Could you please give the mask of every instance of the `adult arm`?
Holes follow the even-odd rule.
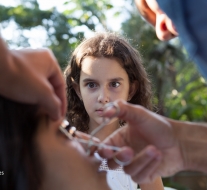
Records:
[[[65,82],[58,64],[56,59],[51,51],[47,49],[38,49],[34,50],[30,49],[14,50],[9,50],[6,45],[2,38],[0,36],[0,93],[1,95],[16,101],[33,104],[38,104],[42,112],[46,112],[51,118],[56,120],[65,114],[66,108]]]
[[[156,16],[155,14],[148,5],[146,1],[147,0],[136,0],[134,1],[137,8],[141,16],[146,20],[152,25],[155,26],[156,22]]]
[[[168,120],[171,124],[174,130],[175,136],[178,139],[180,146],[184,161],[184,168],[188,169],[189,170],[195,170],[207,173],[207,167],[206,163],[207,159],[207,124],[205,123],[184,122],[180,122],[175,120],[172,120],[168,119]]]
[[[101,150],[100,154],[105,157],[108,158],[110,167],[114,167],[118,165],[113,160],[114,154],[120,160],[126,162],[131,160],[131,163],[124,167],[125,172],[132,176],[132,179],[138,183],[147,183],[154,180],[156,177],[160,176],[165,177],[170,176],[182,170],[193,170],[207,172],[206,159],[207,161],[207,153],[206,149],[207,145],[207,124],[184,122],[180,122],[163,117],[148,110],[140,106],[135,106],[120,100],[116,102],[120,108],[118,115],[119,118],[127,121],[128,125],[115,132],[106,139],[105,143],[116,146],[124,147],[121,152],[115,153],[109,150]],[[116,111],[114,107],[110,107],[105,111],[105,116],[112,117]],[[132,152],[132,151],[134,151],[134,156]]]

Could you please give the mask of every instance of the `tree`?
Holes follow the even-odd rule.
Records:
[[[120,16],[121,12],[128,12],[128,18],[124,21],[120,32],[128,38],[131,44],[141,52],[144,64],[148,72],[153,85],[155,110],[160,114],[174,119],[194,121],[207,121],[207,93],[206,82],[199,74],[193,63],[188,59],[185,51],[180,44],[178,40],[167,42],[160,42],[156,36],[153,28],[141,19],[134,5],[132,4],[133,0],[125,0],[126,7],[113,13]],[[112,0],[66,0],[65,5],[67,7],[64,12],[60,12],[55,8],[48,10],[40,10],[37,0],[21,0],[22,3],[15,7],[10,7],[0,6],[0,21],[4,29],[11,23],[15,23],[15,30],[16,38],[8,41],[9,45],[28,47],[30,42],[30,38],[26,36],[26,32],[39,28],[45,31],[47,38],[43,45],[52,49],[56,56],[62,68],[66,65],[71,53],[74,49],[86,35],[86,31],[95,31],[98,25],[104,30],[110,30],[106,19],[107,11],[114,10]],[[131,9],[126,9],[128,6]],[[179,186],[177,189],[181,189]]]
[[[132,45],[138,49],[142,56],[147,70],[152,82],[154,94],[154,103],[158,113],[165,116],[175,119],[193,121],[207,121],[207,108],[206,110],[207,90],[205,80],[201,77],[194,64],[189,59],[184,49],[180,44],[178,39],[168,42],[162,42],[158,40],[155,34],[154,28],[144,21],[142,19],[135,8],[130,11],[130,17],[122,24],[123,34],[129,38]]]
[[[207,94],[206,81],[200,75],[197,69],[193,63],[188,57],[186,52],[180,44],[178,39],[168,42],[162,42],[158,40],[152,27],[140,18],[137,10],[132,8],[129,12],[130,17],[123,23],[122,28],[123,32],[130,40],[131,44],[141,52],[145,66],[148,72],[153,85],[155,110],[160,114],[173,119],[188,121],[207,121]],[[163,182],[165,186],[173,187],[179,190],[184,190],[191,189],[190,185],[181,185],[183,184],[174,181],[174,178],[179,178],[179,174],[168,178],[163,178]],[[190,176],[197,176],[194,185],[197,189],[201,189],[201,185],[197,183],[202,183],[203,179],[205,175],[187,172],[182,172],[180,181],[184,179],[187,181],[182,183],[186,183]]]
[[[84,38],[84,30],[80,31],[74,30],[78,27],[83,26],[89,30],[95,30],[97,22],[104,28],[107,28],[105,20],[105,16],[104,11],[101,11],[101,9],[109,10],[113,7],[108,0],[101,1],[97,1],[88,0],[84,1],[76,0],[71,0],[66,2],[65,5],[70,5],[68,9],[63,12],[59,13],[55,7],[49,10],[41,10],[37,1],[35,0],[28,1],[22,0],[22,3],[15,7],[10,7],[0,6],[0,21],[4,29],[6,27],[11,23],[15,23],[16,25],[15,31],[19,34],[16,38],[16,40],[13,39],[7,42],[11,45],[19,46],[24,47],[28,47],[30,38],[26,37],[25,32],[30,31],[35,28],[40,27],[47,33],[47,37],[46,41],[43,45],[52,49],[59,62],[61,67],[64,68],[71,53],[79,42]]]

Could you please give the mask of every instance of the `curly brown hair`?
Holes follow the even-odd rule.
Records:
[[[68,103],[66,116],[71,125],[76,126],[77,130],[88,133],[89,127],[88,128],[89,121],[89,117],[85,109],[83,102],[79,98],[76,93],[73,87],[74,83],[79,84],[81,69],[81,64],[84,58],[89,57],[87,56],[98,57],[113,58],[118,59],[121,66],[127,73],[129,78],[130,84],[136,81],[138,82],[138,86],[136,91],[134,95],[129,102],[129,103],[141,105],[151,110],[152,108],[152,102],[151,100],[152,96],[151,85],[144,67],[142,63],[141,58],[138,51],[132,47],[126,39],[119,35],[114,33],[108,32],[98,32],[94,36],[84,40],[82,42],[74,51],[67,67],[64,72],[66,80],[66,87]]]

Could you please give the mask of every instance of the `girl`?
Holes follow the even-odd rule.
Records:
[[[118,99],[122,99],[134,104],[138,104],[150,109],[152,108],[151,99],[152,95],[150,82],[143,66],[138,52],[123,38],[115,34],[107,32],[102,33],[97,33],[92,37],[82,42],[74,51],[68,66],[65,71],[67,87],[68,108],[67,114],[67,118],[71,124],[81,131],[89,134],[100,125],[103,120],[102,116],[103,108],[106,103],[112,102]],[[113,190],[130,189],[137,189],[137,185],[132,181],[130,177],[124,173],[121,167],[116,170],[111,170],[107,165],[106,161],[103,161],[100,167],[101,170],[107,170],[107,177],[109,185]],[[100,131],[96,136],[101,140],[105,139],[109,135],[117,129],[125,125],[125,121],[120,121],[115,117],[111,122]],[[141,185],[140,186],[142,190],[162,190],[163,188],[161,178],[158,178],[154,183]]]

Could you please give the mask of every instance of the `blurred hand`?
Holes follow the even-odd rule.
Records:
[[[120,147],[124,147],[122,151],[114,153],[114,152],[106,149],[100,150],[99,153],[102,157],[108,158],[108,162],[109,166],[113,168],[117,166],[117,165],[113,158],[115,155],[117,159],[123,162],[127,162],[131,160],[130,164],[124,167],[124,171],[131,176],[134,181],[138,183],[147,183],[153,181],[158,175],[163,177],[172,175],[184,168],[183,160],[180,149],[178,141],[174,135],[173,129],[170,123],[167,119],[148,110],[140,106],[136,106],[125,102],[121,100],[114,102],[118,104],[120,111],[117,116],[121,119],[126,121],[127,125],[123,127],[116,131],[106,139],[103,141],[107,144]],[[105,111],[104,115],[107,117],[112,117],[117,110],[112,106],[109,106]]]
[[[179,35],[172,21],[160,8],[157,2],[157,0],[135,0],[135,4],[141,16],[148,22],[152,25],[154,26],[158,39],[162,40],[163,41],[172,39]]]
[[[51,51],[47,49],[36,49],[8,50],[2,39],[0,37],[0,48],[1,52],[0,59],[0,94],[10,99],[21,102],[33,104],[39,104],[41,112],[47,113],[52,119],[56,120],[65,115],[66,109],[66,100],[65,83],[59,66],[56,59]]]

